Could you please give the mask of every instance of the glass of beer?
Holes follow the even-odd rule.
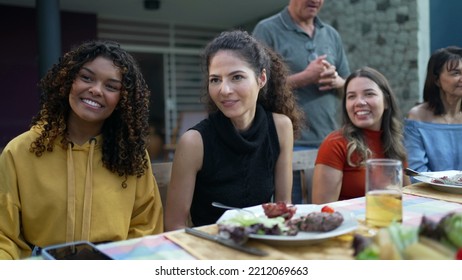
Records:
[[[402,222],[402,188],[403,174],[402,163],[400,160],[388,159],[368,159],[366,163],[366,225],[374,227],[385,227],[394,221],[397,222]]]

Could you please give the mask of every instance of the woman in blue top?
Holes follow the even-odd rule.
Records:
[[[274,52],[266,48],[244,31],[223,32],[208,44],[204,52],[205,86],[206,92],[205,96],[209,110],[209,117],[182,135],[178,143],[173,160],[172,174],[167,196],[165,219],[165,231],[186,227],[189,213],[195,227],[214,223],[225,211],[211,206],[212,201],[216,201],[236,207],[247,207],[269,202],[274,197],[275,201],[291,202],[292,176],[292,155],[294,136],[300,131],[303,113],[297,106],[294,96],[287,82],[288,70],[280,57]]]
[[[440,49],[433,53],[428,63],[426,79],[424,89],[424,102],[411,109],[405,121],[405,144],[408,154],[408,161],[409,167],[420,172],[450,170],[462,170],[462,147],[461,143],[462,133],[462,48],[452,46]]]

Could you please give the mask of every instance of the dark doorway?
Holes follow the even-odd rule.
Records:
[[[430,0],[430,33],[431,35],[430,40],[431,54],[438,49],[453,45],[458,46],[462,46],[462,37],[459,31],[462,26],[462,22],[460,20],[460,12],[462,8],[462,2],[459,0],[447,0],[443,1],[435,0]]]
[[[151,128],[148,149],[152,161],[156,161],[163,158],[163,145],[165,142],[165,109],[164,86],[163,63],[163,55],[154,53],[133,53],[133,55],[138,62],[147,84],[151,92],[150,103],[150,115],[149,120]]]
[[[150,121],[162,121],[163,124],[165,108],[164,101],[163,62],[163,54],[147,53],[134,53],[133,55],[137,60],[142,72],[148,86],[151,91],[150,108]]]

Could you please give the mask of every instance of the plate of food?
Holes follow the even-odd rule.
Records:
[[[266,204],[245,208],[246,212],[239,210],[228,210],[221,216],[217,222],[219,229],[219,234],[224,237],[231,238],[238,242],[245,242],[247,238],[254,239],[277,245],[308,245],[318,243],[328,239],[352,232],[358,227],[358,223],[353,213],[345,211],[338,211],[328,206],[308,204],[292,205],[289,207],[281,207],[280,202],[278,208],[276,203],[268,203]],[[283,215],[289,211],[290,215]],[[286,212],[280,210],[286,208]]]
[[[455,193],[462,193],[462,170],[450,170],[446,171],[426,172],[421,172],[421,174],[427,176],[416,176],[414,177],[416,180],[430,184],[431,187],[437,190],[446,192]]]

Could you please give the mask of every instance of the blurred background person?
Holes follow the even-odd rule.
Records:
[[[452,170],[462,170],[462,147],[461,143],[462,135],[462,48],[454,46],[439,49],[432,54],[428,62],[426,79],[424,84],[423,103],[417,105],[410,110],[405,121],[405,145],[408,155],[409,167],[420,172]]]
[[[302,131],[301,136],[295,143],[295,149],[308,148],[318,148],[320,144],[329,133],[338,128],[341,95],[344,79],[350,72],[349,66],[341,38],[337,31],[331,26],[322,21],[318,16],[325,0],[290,0],[287,7],[280,12],[259,22],[253,30],[253,36],[280,54],[284,59],[290,70],[289,82],[293,88],[298,102],[305,113],[305,117],[308,123],[307,127]],[[294,186],[292,199],[294,203],[301,203],[302,194],[299,174],[297,171],[294,175]]]
[[[165,160],[166,156],[166,152],[164,148],[165,142],[165,135],[163,127],[160,121],[151,120],[149,124],[149,131],[147,145],[147,150],[149,154],[151,162],[161,162]]]
[[[293,138],[299,131],[303,113],[297,106],[291,90],[287,83],[287,68],[278,55],[265,47],[244,31],[234,31],[221,33],[206,46],[203,56],[205,91],[206,102],[210,113],[208,117],[182,135],[175,151],[170,184],[168,189],[165,218],[166,231],[187,227],[189,214],[195,227],[215,223],[225,210],[214,207],[210,204],[214,201],[236,207],[247,207],[273,201],[291,203]]]
[[[406,153],[403,142],[402,125],[395,96],[386,78],[376,70],[369,67],[365,67],[357,70],[348,77],[344,86],[345,92],[342,109],[344,122],[343,127],[329,134],[320,146],[315,167],[313,181],[313,203],[320,204],[359,197],[363,197],[365,193],[365,163],[367,159],[376,158],[388,158],[401,160],[406,167]],[[409,184],[409,178],[404,175],[403,185]]]

